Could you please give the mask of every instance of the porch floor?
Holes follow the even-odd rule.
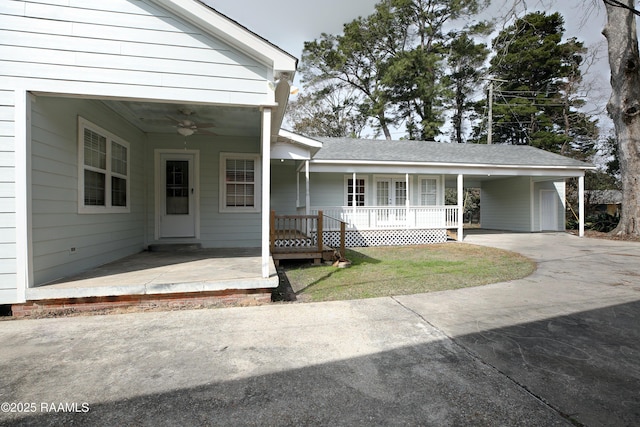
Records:
[[[27,289],[26,297],[27,301],[66,298],[80,298],[110,296],[139,295],[221,291],[232,289],[255,289],[274,288],[278,286],[278,277],[272,258],[270,262],[270,278],[262,278],[260,248],[242,249],[205,249],[171,252],[143,252],[100,266],[77,275],[71,276],[40,286]]]

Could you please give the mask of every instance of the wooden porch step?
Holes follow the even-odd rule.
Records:
[[[322,260],[333,260],[335,251],[331,248],[326,246],[319,247],[313,242],[323,243],[323,214],[320,210],[317,215],[276,215],[275,211],[270,212],[270,245],[272,257],[277,267],[281,259],[313,259],[315,264],[320,264]],[[344,251],[344,241],[346,223],[340,221],[340,234],[341,239],[340,250]]]
[[[319,251],[311,247],[278,247],[272,250],[272,257],[276,266],[279,266],[279,260],[290,260],[313,259],[315,264],[319,264],[323,261],[332,261],[335,250],[327,246],[324,246],[323,250]]]

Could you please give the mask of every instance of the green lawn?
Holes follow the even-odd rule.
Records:
[[[312,301],[321,301],[355,299],[421,293],[470,287],[511,280],[529,276],[535,269],[535,263],[527,258],[515,253],[497,249],[458,243],[416,246],[359,248],[347,251],[346,256],[352,263],[351,268],[339,268],[328,265],[314,266],[307,264],[292,263],[284,266],[286,274],[294,290],[301,300]]]

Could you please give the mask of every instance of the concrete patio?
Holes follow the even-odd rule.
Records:
[[[271,260],[270,278],[262,278],[260,250],[256,248],[246,249],[202,249],[182,251],[154,252],[145,251],[98,267],[77,275],[66,277],[45,285],[27,289],[27,301],[48,299],[157,294],[224,291],[231,288],[238,289],[254,289],[275,288],[278,284],[277,272]]]

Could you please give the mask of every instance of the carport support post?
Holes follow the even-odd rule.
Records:
[[[311,213],[310,189],[310,164],[309,160],[305,160],[305,207],[306,205],[305,211],[306,215],[310,215]]]
[[[261,260],[262,274],[262,278],[268,278],[270,273],[270,178],[271,142],[271,129],[272,111],[270,107],[262,107],[262,125],[261,144],[262,166],[262,198],[261,202],[262,206]]]
[[[578,189],[579,193],[578,197],[579,207],[579,237],[584,237],[584,231],[585,227],[584,222],[585,215],[584,196],[584,174],[578,178]]]
[[[464,237],[463,233],[464,217],[463,219],[464,209],[464,192],[463,183],[464,179],[462,174],[458,174],[457,181],[457,195],[458,215],[458,219],[457,238],[458,242],[463,241]]]

